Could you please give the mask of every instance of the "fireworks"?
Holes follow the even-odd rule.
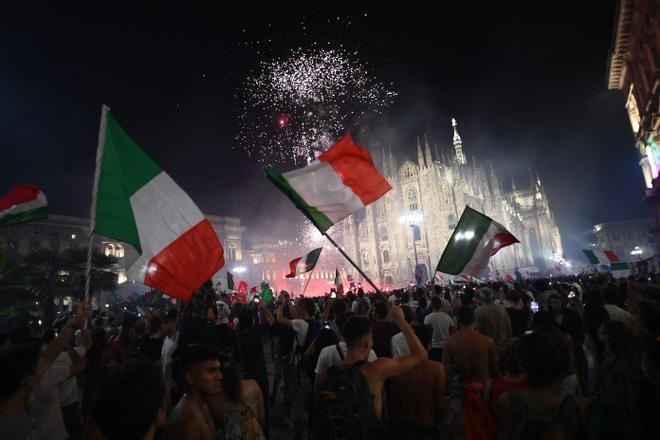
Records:
[[[385,88],[369,71],[366,65],[360,63],[346,52],[338,50],[323,50],[303,51],[299,49],[293,52],[289,58],[260,63],[258,70],[253,76],[248,77],[244,84],[243,108],[239,116],[240,130],[237,141],[251,156],[268,165],[283,162],[306,163],[331,145],[350,129],[365,124],[368,117],[381,112],[390,105],[396,93]]]

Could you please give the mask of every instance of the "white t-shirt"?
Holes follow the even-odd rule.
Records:
[[[627,325],[632,328],[634,325],[634,321],[632,316],[630,313],[616,305],[612,304],[605,304],[604,306],[609,315],[611,320],[621,322]]]
[[[406,356],[410,354],[410,350],[404,334],[400,332],[395,335],[391,338],[392,354],[392,358],[397,358]]]
[[[424,324],[432,325],[433,331],[432,348],[443,348],[445,340],[449,337],[451,328],[455,326],[453,319],[446,313],[439,311],[430,314],[425,317]]]
[[[295,351],[296,345],[303,346],[305,342],[309,325],[305,320],[301,319],[292,319],[292,326],[295,336],[292,349]]]
[[[59,385],[67,379],[71,367],[60,364],[56,366],[54,362],[44,374],[39,384],[35,389],[30,398],[29,405],[29,411],[34,420],[39,439],[52,440],[63,440],[68,438],[68,433],[65,426],[62,413],[60,401],[60,389]]]
[[[60,389],[60,401],[62,407],[80,401],[79,389],[78,389],[76,377],[72,377],[65,380],[59,385]],[[63,350],[54,361],[53,366],[58,367],[64,367],[68,370],[72,367],[72,362],[69,353]],[[73,349],[81,356],[84,356],[86,351],[84,346],[77,346]]]
[[[315,372],[317,374],[324,372],[332,366],[339,366],[343,361],[337,350],[337,345],[331,345],[323,348],[320,352]],[[342,341],[338,344],[345,359],[347,351],[347,346],[345,342]],[[377,359],[376,353],[372,350],[370,350],[367,361],[372,362]]]
[[[166,378],[167,370],[167,366],[171,359],[173,353],[176,348],[176,338],[178,334],[177,333],[173,339],[167,336],[163,339],[163,342],[161,351],[161,355],[162,369],[163,377]]]

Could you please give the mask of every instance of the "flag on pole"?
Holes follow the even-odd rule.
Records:
[[[336,289],[339,294],[343,294],[344,292],[343,286],[340,275],[337,267],[336,270],[334,282]]]
[[[138,252],[140,257],[130,266],[127,274],[128,278],[148,285],[174,298],[186,300],[224,265],[223,249],[212,226],[190,198],[125,132],[105,107],[103,114],[99,140],[92,206],[91,232],[131,244]]]
[[[321,252],[323,248],[318,248],[311,251],[303,257],[296,258],[289,263],[290,269],[290,273],[286,275],[286,278],[293,278],[303,273],[313,270],[317,262]]]
[[[235,291],[243,293],[247,293],[248,286],[246,281],[239,278],[235,275],[230,272],[227,272],[227,288],[231,291]]]
[[[261,285],[261,294],[262,302],[267,305],[273,300],[273,296],[269,286],[268,283],[262,282]]]
[[[488,264],[490,257],[494,255],[502,248],[519,242],[519,240],[497,222],[485,215],[471,208],[467,205],[439,261],[436,271],[453,275],[461,274],[481,278]]]
[[[30,222],[48,218],[48,203],[44,193],[35,186],[31,185],[14,185],[6,195],[0,198],[0,227]]]
[[[335,223],[373,202],[390,190],[391,186],[378,172],[367,149],[354,143],[349,133],[341,140],[305,167],[281,174],[269,169],[264,170],[267,176],[310,220],[323,234]]]

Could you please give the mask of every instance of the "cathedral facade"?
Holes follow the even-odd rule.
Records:
[[[490,164],[480,164],[475,158],[465,156],[456,121],[452,120],[454,130],[452,151],[446,152],[430,146],[426,138],[423,143],[417,142],[417,160],[398,163],[391,151],[383,151],[382,173],[394,188],[384,196],[340,224],[336,233],[346,250],[369,277],[383,287],[404,285],[414,280],[424,282],[432,276],[441,255],[466,205],[486,214],[504,226],[519,239],[521,243],[502,249],[491,261],[489,271],[483,277],[505,278],[517,269],[524,273],[542,273],[553,268],[563,253],[560,234],[538,173],[530,173],[530,183],[526,188],[518,189],[512,179],[511,189],[505,191],[500,177]]]

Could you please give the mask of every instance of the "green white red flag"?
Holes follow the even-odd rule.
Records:
[[[264,170],[267,176],[310,220],[324,234],[332,225],[376,200],[390,190],[391,186],[378,172],[367,149],[354,143],[349,133],[341,140],[305,167],[281,174],[269,169]]]
[[[33,185],[14,185],[6,195],[0,198],[0,227],[13,225],[41,220],[48,217],[48,203],[46,197],[43,192]]]
[[[311,251],[307,254],[301,257],[296,258],[289,262],[290,269],[290,273],[286,275],[286,278],[293,278],[299,275],[307,272],[313,270],[317,262],[321,252],[323,248],[318,248]]]
[[[439,261],[436,272],[454,275],[464,275],[481,278],[488,264],[490,257],[494,255],[502,248],[520,241],[501,225],[489,217],[471,208],[467,205]]]
[[[93,194],[91,228],[94,233],[128,243],[138,251],[140,257],[129,267],[127,275],[128,279],[139,281],[172,297],[187,300],[224,265],[224,251],[212,226],[192,200],[124,131],[104,105],[97,154],[97,162]]]

